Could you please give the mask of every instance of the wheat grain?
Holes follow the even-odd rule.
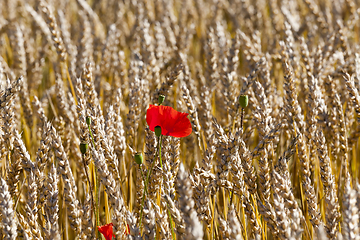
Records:
[[[4,239],[16,239],[17,235],[16,226],[17,222],[15,217],[15,213],[13,208],[13,204],[10,193],[8,190],[8,187],[5,180],[2,177],[0,180],[0,189],[1,187],[0,196],[0,203],[1,221],[2,225],[1,228]]]
[[[185,226],[185,232],[179,236],[181,240],[182,239],[200,239],[203,237],[203,233],[202,228],[197,216],[196,212],[193,207],[194,207],[194,202],[192,199],[192,193],[191,184],[188,178],[184,168],[182,164],[180,164],[179,171],[177,178],[177,190],[179,194],[179,206],[181,211]]]
[[[47,224],[46,223],[47,229],[47,233],[46,238],[49,239],[56,239],[56,240],[60,239],[60,235],[58,221],[59,216],[58,214],[59,210],[58,201],[59,190],[58,189],[58,177],[56,171],[56,169],[54,163],[51,167],[50,172],[47,179],[47,184],[46,189],[47,192],[45,208]]]
[[[213,239],[333,239],[338,238],[357,239],[359,198],[353,191],[358,188],[358,138],[360,134],[359,67],[359,2],[352,0],[312,1],[285,0],[179,1],[97,1],[71,0],[59,2],[43,1],[6,1],[2,4],[0,22],[0,175],[6,182],[7,208],[1,207],[0,239],[58,239],[92,239],[101,237],[96,228],[112,220],[115,239]],[[159,95],[165,95],[164,105],[189,114],[194,133],[184,139],[168,136],[156,137],[145,124],[148,105],[157,103]],[[135,153],[145,153],[145,162],[139,166],[133,162]],[[239,98],[243,93],[249,100],[247,108],[241,109]],[[12,209],[10,218],[4,213],[4,209]],[[161,165],[159,160],[160,144],[161,140]],[[144,179],[151,170],[148,182]]]
[[[358,210],[356,204],[356,195],[355,190],[351,188],[350,183],[350,177],[349,173],[346,174],[345,183],[343,207],[343,221],[342,226],[343,230],[342,235],[344,239],[358,239],[359,237],[358,218],[359,220]]]

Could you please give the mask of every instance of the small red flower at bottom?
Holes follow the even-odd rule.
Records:
[[[190,120],[186,117],[190,114],[187,113],[179,112],[172,108],[172,107],[160,105],[160,106],[150,105],[147,111],[146,120],[148,125],[151,131],[155,131],[156,126],[161,126],[161,134],[166,136],[181,137],[185,137],[191,134],[192,130]]]
[[[102,233],[106,240],[111,240],[113,235],[115,238],[115,235],[113,233],[113,223],[110,223],[102,226],[98,226],[98,230],[101,234]]]

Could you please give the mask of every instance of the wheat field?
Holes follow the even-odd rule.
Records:
[[[0,239],[64,240],[77,239],[223,239],[249,240],[282,239],[360,239],[359,224],[360,198],[360,43],[360,0],[61,0],[0,0],[0,235]],[[188,114],[192,132],[189,136],[176,137],[155,133],[148,124],[148,106],[160,104]],[[104,228],[109,229],[108,236],[102,232]]]

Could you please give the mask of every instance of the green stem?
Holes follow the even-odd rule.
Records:
[[[159,149],[159,159],[161,168],[163,171],[162,159],[161,158],[161,154],[162,140],[162,135],[160,135],[160,139],[159,146],[160,144]]]
[[[159,150],[159,159],[161,168],[163,171],[163,168],[161,156],[162,140],[162,136],[164,135],[160,135]],[[173,226],[171,215],[169,210],[168,209],[169,220],[171,227],[172,232],[173,240],[175,240],[175,235],[174,231]],[[164,179],[165,182],[165,177],[163,177]],[[167,205],[168,207],[168,204]]]
[[[243,124],[244,112],[244,108],[242,108],[241,113],[241,123],[240,121],[241,125],[241,127],[240,125],[242,132],[243,130]],[[230,207],[233,201],[234,191],[231,192],[230,203]]]
[[[171,210],[167,209],[169,218],[169,224],[170,222],[171,229],[173,240],[175,240],[175,234],[173,225],[170,211]],[[168,204],[167,205],[168,207]]]
[[[96,149],[95,146],[94,138],[92,134],[91,127],[90,129],[90,124],[88,124],[88,127],[92,141],[94,149]]]
[[[144,192],[145,190],[147,194],[147,187],[146,180],[143,174],[143,172],[141,166],[142,165],[139,165],[139,169],[144,183]]]
[[[145,185],[145,189],[143,193],[143,197],[142,200],[139,226],[139,230],[141,227],[142,219],[143,209],[145,197],[145,193],[147,193],[147,186],[150,176],[152,170],[156,162],[157,158],[158,155],[159,157],[160,164],[162,171],[163,169],[163,168],[161,156],[162,138],[162,135],[161,134],[159,138],[158,136],[158,151],[156,152],[155,159],[149,171],[148,172],[147,178],[144,185]],[[169,217],[169,220],[171,228],[173,239],[174,240],[175,240],[175,234],[172,221],[171,214],[169,210],[167,209]],[[143,176],[141,169],[140,169],[142,176]],[[144,177],[143,178],[144,180]],[[167,205],[168,207],[168,204]]]
[[[241,113],[241,128],[243,131],[243,124],[244,112],[244,108],[242,108]]]
[[[82,154],[82,159],[84,167],[84,170],[86,174],[87,180],[89,183],[89,187],[91,199],[91,202],[95,217],[96,219],[97,214],[95,205],[94,204],[93,192],[91,183],[87,170],[87,168],[84,157],[84,154]]]
[[[156,154],[153,162],[150,169],[148,170],[147,179],[146,177],[146,182],[144,183],[145,187],[145,190],[144,190],[142,199],[141,208],[139,224],[139,229],[141,229],[142,219],[143,210],[145,197],[145,193],[147,193],[147,185],[149,181],[152,170],[153,169],[157,159],[159,151],[156,151]],[[158,146],[156,147],[160,148],[160,144],[159,137],[158,138]]]

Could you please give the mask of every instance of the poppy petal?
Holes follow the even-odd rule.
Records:
[[[192,130],[190,121],[187,117],[189,113],[184,113],[176,111],[172,107],[160,105],[161,106],[149,105],[146,118],[148,124],[151,131],[155,131],[154,130],[156,126],[160,126],[162,130],[162,135],[168,136],[179,137],[185,137],[191,134]]]
[[[106,240],[111,240],[113,236],[113,223],[110,223],[102,226],[98,226],[98,230],[101,234],[102,233]]]
[[[188,136],[192,132],[191,125],[191,124],[188,118],[187,119],[188,113],[177,112],[177,111],[171,108],[167,110],[167,120],[165,124],[167,131],[168,129],[168,134],[163,134],[175,137],[184,137]]]
[[[180,116],[178,117],[174,123],[174,126],[171,132],[171,136],[176,137],[185,137],[190,135],[192,131],[192,127],[190,121],[187,117],[188,114],[187,113]]]
[[[148,124],[151,131],[155,131],[154,130],[156,126],[160,126],[160,119],[161,119],[158,107],[154,105],[149,105],[149,107],[147,111],[146,118],[147,124]]]

